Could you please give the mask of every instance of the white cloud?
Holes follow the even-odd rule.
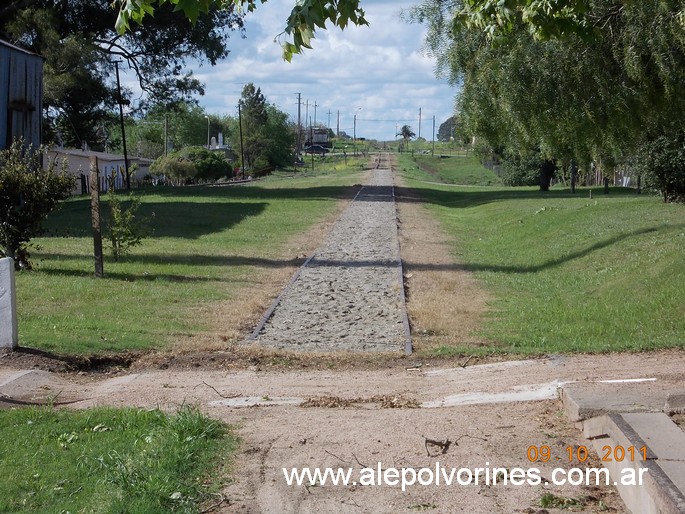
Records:
[[[234,114],[243,84],[250,82],[261,88],[267,99],[297,119],[297,93],[301,92],[303,104],[307,99],[310,103],[309,116],[314,119],[313,104],[317,104],[317,121],[327,123],[330,110],[331,126],[335,130],[339,111],[341,129],[351,134],[354,115],[357,111],[357,136],[388,140],[395,138],[396,125],[409,124],[418,133],[419,108],[422,112],[421,135],[430,140],[432,133],[432,117],[436,115],[436,128],[453,113],[455,89],[436,79],[433,72],[435,63],[421,53],[424,27],[407,24],[399,19],[400,9],[410,7],[411,3],[374,0],[362,2],[370,27],[351,26],[343,32],[336,28],[318,32],[313,43],[314,48],[294,57],[291,64],[281,59],[281,46],[273,40],[282,30],[294,0],[269,0],[247,16],[245,40],[235,35],[228,43],[232,53],[215,67],[206,66],[195,69],[196,76],[206,84],[206,95],[199,100],[207,111],[218,114]],[[306,107],[302,105],[303,119]]]

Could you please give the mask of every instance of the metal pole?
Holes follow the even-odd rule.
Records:
[[[164,121],[164,155],[167,156],[168,152],[168,116],[169,115],[165,114]]]
[[[418,134],[418,138],[416,139],[420,139],[421,137],[421,126],[422,114],[422,110],[423,109],[419,108],[419,113]]]
[[[299,154],[301,150],[301,135],[302,131],[301,120],[301,93],[297,93],[298,99],[298,111],[297,134],[297,153]]]
[[[242,122],[240,101],[238,105],[239,117],[239,131],[240,137],[241,155],[241,159],[242,177],[245,178],[245,173],[244,150],[243,139]]]
[[[432,144],[432,156],[436,155],[435,154],[435,114],[433,117],[433,125]]]
[[[354,152],[355,156],[357,156],[356,137],[356,120],[357,116],[355,112],[354,118],[353,131]]]
[[[120,61],[114,61],[116,72],[117,85],[118,95],[118,101],[120,113],[120,121],[122,136],[122,143],[124,155],[126,179],[126,184],[127,190],[131,190],[130,181],[130,177],[129,166],[126,142],[125,129],[123,114],[123,103],[121,94],[121,90],[119,73],[119,69],[118,65]]]
[[[207,149],[210,150],[210,119],[208,115],[204,115],[207,120]]]

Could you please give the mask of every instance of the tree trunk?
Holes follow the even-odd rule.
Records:
[[[554,162],[555,161],[547,160],[543,162],[543,163],[540,169],[540,191],[549,191],[551,183],[552,178],[553,178],[556,166]]]
[[[571,160],[570,164],[571,186],[571,190],[572,194],[575,194],[576,190],[577,176],[577,166],[575,160]]]

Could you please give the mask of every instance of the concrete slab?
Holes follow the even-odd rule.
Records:
[[[649,446],[659,460],[681,461],[685,463],[685,434],[666,414],[660,413],[628,413],[620,415],[623,419],[632,429],[642,441]]]
[[[77,400],[79,395],[73,384],[50,372],[38,370],[21,370],[4,377],[0,385],[0,397],[5,399],[6,404],[8,400],[29,403],[44,403],[50,401],[61,402]]]
[[[533,384],[514,387],[506,391],[495,393],[487,393],[483,392],[458,394],[446,397],[438,400],[424,402],[420,405],[425,408],[434,408],[493,403],[505,403],[525,401],[538,401],[556,399],[558,396],[558,382],[554,382],[543,384]]]
[[[657,382],[576,382],[562,384],[560,396],[565,410],[570,420],[576,422],[614,412],[662,412],[665,403],[669,393]]]
[[[685,513],[685,433],[664,413],[664,409],[674,411],[685,406],[685,394],[673,393],[673,385],[656,381],[635,381],[627,380],[620,382],[579,382],[562,384],[560,394],[566,413],[572,421],[579,422],[585,437],[591,441],[600,458],[618,447],[636,449],[634,460],[602,460],[602,465],[609,470],[610,476],[630,512],[644,514]],[[620,477],[631,470],[637,474],[642,473],[644,477],[642,485],[626,485],[621,483]],[[646,460],[639,454],[642,447],[646,447]]]
[[[685,414],[685,392],[679,392],[677,393],[673,393],[668,395],[664,408],[664,412],[670,415],[675,414]]]

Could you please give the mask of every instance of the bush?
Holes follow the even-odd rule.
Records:
[[[636,161],[637,168],[643,177],[645,189],[652,190],[659,193],[663,198],[665,202],[685,202],[685,133],[681,131],[671,135],[659,137],[643,145],[638,153]]]
[[[508,155],[501,160],[502,170],[502,180],[505,185],[510,186],[532,186],[539,185],[540,181],[540,170],[543,164],[544,160],[536,153],[524,157],[516,155]]]
[[[163,175],[168,179],[179,183],[192,182],[197,175],[198,171],[194,163],[188,159],[175,154],[171,154],[159,158],[152,163],[150,167],[151,172],[158,175]]]
[[[69,197],[75,185],[75,177],[67,175],[65,163],[58,172],[55,160],[50,161],[44,170],[41,162],[42,149],[37,150],[30,147],[25,147],[22,141],[15,141],[9,149],[0,152],[0,256],[14,258],[16,268],[30,268],[27,247],[30,239],[42,233],[42,223],[50,212],[57,208],[59,203]]]
[[[215,181],[224,177],[228,177],[232,176],[232,169],[228,163],[220,153],[209,151],[203,148],[190,148],[179,152],[191,161],[197,167],[197,176],[198,180],[209,181]]]
[[[107,195],[109,207],[109,244],[112,255],[116,262],[119,258],[129,253],[130,249],[141,244],[148,231],[147,226],[147,219],[140,219],[138,213],[141,203],[140,199],[129,195],[128,199],[130,203],[128,207],[124,208],[111,182]]]
[[[192,147],[177,151],[157,159],[150,167],[151,172],[159,175],[163,174],[170,179],[183,183],[192,183],[196,181],[215,181],[221,178],[232,176],[232,169],[228,163],[221,154],[197,147]]]

